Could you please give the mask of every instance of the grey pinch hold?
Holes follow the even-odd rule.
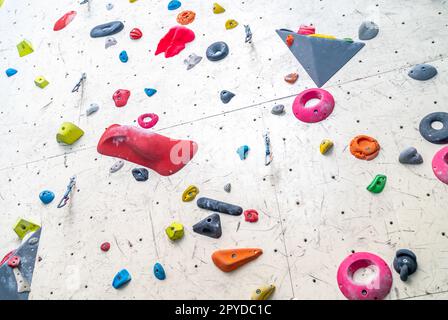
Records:
[[[194,225],[193,226],[193,231],[199,234],[207,236],[212,238],[216,238],[217,239],[221,237],[222,233],[221,223],[219,214],[216,213],[211,215],[200,221]]]
[[[200,56],[198,56],[194,53],[192,53],[184,60],[184,64],[188,65],[187,66],[187,70],[189,70],[191,69],[199,63],[202,59],[202,57]]]
[[[249,25],[244,25],[245,29],[245,43],[251,42],[252,40],[252,33]]]
[[[403,164],[419,164],[423,163],[423,159],[421,155],[418,153],[416,148],[412,147],[408,147],[401,152],[399,156],[399,162]]]
[[[444,112],[435,112],[429,114],[422,119],[419,125],[419,131],[422,136],[428,141],[435,144],[443,144],[448,143],[448,113]],[[444,126],[440,129],[434,129],[431,124],[435,122],[441,122]]]
[[[281,105],[276,105],[271,109],[271,113],[275,115],[281,115],[285,113],[284,109],[285,109],[284,105],[280,104]]]
[[[95,103],[91,103],[93,104],[90,104],[90,106],[86,111],[86,116],[89,116],[94,113],[98,111],[99,109],[99,105]]]
[[[108,10],[112,10],[114,6],[112,3],[108,3],[107,5],[106,3],[106,9]]]
[[[393,266],[396,272],[400,274],[400,279],[403,281],[407,281],[409,275],[414,274],[417,269],[418,265],[417,264],[417,258],[415,254],[411,251],[407,249],[401,249],[396,252],[396,255],[393,262]]]
[[[432,78],[437,74],[437,70],[434,66],[427,64],[418,64],[411,68],[412,69],[408,72],[408,76],[416,80],[423,81],[428,80]]]
[[[202,197],[197,200],[197,204],[200,208],[213,211],[231,215],[238,216],[242,214],[243,210],[241,207],[216,200],[204,197]]]
[[[137,181],[144,181],[148,180],[149,176],[149,173],[147,169],[143,168],[136,168],[132,169],[132,174]]]
[[[358,36],[360,40],[370,40],[374,38],[378,35],[379,31],[379,27],[375,22],[371,21],[364,21],[360,26],[358,32]]]
[[[117,40],[113,37],[107,37],[105,41],[105,49],[106,49],[117,44]]]
[[[114,173],[120,170],[124,165],[124,161],[123,160],[119,160],[113,164],[109,170],[110,173]]]
[[[93,38],[102,37],[111,35],[115,34],[119,32],[124,29],[124,24],[120,21],[113,21],[108,23],[107,23],[96,26],[91,30],[90,35]]]
[[[231,92],[226,90],[222,90],[220,94],[220,98],[223,103],[226,104],[230,102],[231,100],[235,95],[235,94]]]
[[[224,186],[224,191],[228,193],[232,192],[231,191],[231,185],[232,184],[228,183]]]
[[[207,48],[206,52],[206,56],[208,60],[213,61],[218,61],[223,59],[227,56],[229,52],[229,48],[228,45],[224,42],[220,41],[212,44]]]

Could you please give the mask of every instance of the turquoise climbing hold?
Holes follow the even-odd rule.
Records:
[[[124,63],[126,63],[128,60],[128,56],[126,51],[124,49],[121,53],[120,51],[119,57],[120,61]]]
[[[145,88],[144,91],[148,97],[150,97],[154,95],[157,91],[156,89],[149,88]]]
[[[174,10],[178,9],[181,5],[181,2],[177,0],[173,0],[169,2],[168,6],[168,10]]]
[[[115,276],[113,280],[112,286],[116,289],[120,288],[131,280],[131,276],[129,272],[125,269],[120,270]]]
[[[250,150],[248,146],[246,145],[244,145],[242,146],[237,149],[237,153],[240,157],[241,160],[245,160],[247,157],[249,150]]]
[[[157,262],[154,266],[153,270],[154,274],[157,279],[162,280],[166,279],[166,275],[163,266],[159,263]]]
[[[10,77],[14,75],[18,72],[17,70],[12,68],[8,68],[5,72],[8,77]]]
[[[55,197],[55,194],[52,192],[47,190],[43,190],[39,195],[39,197],[42,202],[42,203],[47,204],[51,203]]]

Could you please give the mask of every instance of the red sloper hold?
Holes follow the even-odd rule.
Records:
[[[123,89],[118,89],[113,95],[113,99],[115,103],[116,107],[122,107],[126,105],[131,93],[130,92],[129,90]]]
[[[138,28],[133,28],[130,32],[130,38],[134,40],[140,39],[142,36],[142,31]]]
[[[97,150],[100,154],[120,158],[149,168],[164,176],[172,175],[182,169],[193,157],[197,151],[198,147],[194,141],[172,139],[137,127],[114,124],[106,129],[99,141],[97,146]]]
[[[186,44],[194,40],[195,39],[195,35],[193,31],[185,27],[181,26],[176,26],[171,28],[165,36],[160,40],[156,50],[155,55],[157,55],[164,52],[166,58],[172,57],[176,55],[184,49]]]
[[[58,20],[56,22],[53,29],[54,31],[58,31],[61,30],[67,26],[75,17],[77,13],[75,12],[77,11],[70,11],[65,14]]]

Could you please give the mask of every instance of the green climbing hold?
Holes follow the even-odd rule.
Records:
[[[385,186],[387,179],[386,175],[378,174],[370,184],[367,188],[367,190],[373,193],[381,193],[383,190]]]

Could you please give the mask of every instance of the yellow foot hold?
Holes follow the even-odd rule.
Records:
[[[195,198],[199,192],[199,190],[196,186],[192,185],[191,185],[183,192],[182,197],[182,201],[187,202],[189,202],[195,199]]]
[[[5,0],[0,0],[0,7],[3,5],[4,1]]]
[[[24,239],[25,235],[31,232],[37,231],[40,227],[40,226],[24,219],[18,219],[18,220],[14,226],[13,229],[20,239]]]
[[[43,76],[39,76],[37,77],[36,77],[34,81],[36,86],[37,86],[42,89],[46,87],[49,83]]]
[[[138,0],[129,0],[130,3],[133,3],[137,1]]]
[[[312,37],[323,38],[328,39],[337,39],[337,38],[331,35],[319,34],[311,34],[307,36]]]
[[[327,153],[333,146],[334,145],[332,141],[327,139],[325,139],[321,142],[320,147],[320,153],[323,154]]]
[[[258,288],[252,293],[251,300],[266,300],[272,295],[275,290],[275,285],[270,285],[268,286],[262,286]]]
[[[225,26],[225,27],[227,30],[235,28],[237,25],[238,27],[238,23],[237,21],[233,19],[230,19],[226,21]]]
[[[219,14],[225,12],[225,9],[220,5],[218,3],[214,3],[213,8],[214,15],[215,14]]]
[[[170,240],[174,241],[180,239],[184,236],[184,226],[180,223],[176,222],[172,222],[165,230],[165,231]]]
[[[62,143],[66,143],[64,144],[70,145],[77,141],[84,133],[85,132],[74,124],[69,122],[64,122],[61,126],[56,136],[56,138],[57,142]]]
[[[26,56],[27,55],[33,52],[34,50],[31,43],[25,39],[18,44],[17,45],[18,52],[20,57]]]

